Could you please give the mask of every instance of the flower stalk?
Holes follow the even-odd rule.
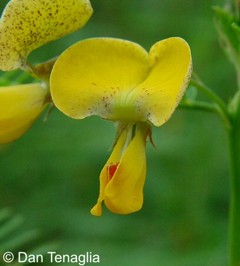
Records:
[[[192,105],[190,104],[186,106],[185,102],[183,106],[191,109],[202,110],[211,112],[215,111],[222,119],[222,121],[228,134],[229,143],[230,163],[231,172],[230,183],[230,190],[229,225],[229,266],[240,266],[240,198],[240,93],[238,89],[228,107],[222,99],[215,94],[213,90],[204,85],[201,81],[197,80],[192,80],[191,85],[198,89],[208,97],[213,103],[204,103],[199,105],[199,101],[194,101]]]
[[[240,206],[240,136],[240,125],[235,124],[235,125],[229,132],[229,144],[230,150],[231,170],[230,193],[230,233],[229,231],[230,237],[230,266],[239,266],[240,264]]]
[[[220,116],[225,126],[225,128],[229,128],[231,127],[231,123],[229,120],[229,115],[227,107],[223,100],[212,90],[205,85],[201,80],[196,79],[192,79],[191,81],[191,85],[193,86],[204,94],[205,94],[207,98],[208,98],[215,104],[215,108],[214,108],[217,113],[219,113]]]
[[[236,93],[236,94],[232,101],[232,105],[230,107],[230,112],[232,120],[232,126],[229,130],[229,145],[230,155],[231,169],[230,190],[230,225],[229,223],[230,229],[230,240],[229,238],[230,244],[230,266],[240,266],[240,206],[240,93]]]

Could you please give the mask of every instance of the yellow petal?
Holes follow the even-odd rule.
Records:
[[[2,15],[0,23],[0,69],[5,70],[10,70],[23,67],[25,63],[26,58],[31,51],[49,42],[59,38],[78,29],[84,25],[92,14],[92,9],[89,0],[11,0],[6,7]]]
[[[192,69],[191,54],[189,46],[182,38],[174,37],[159,42],[152,46],[149,56],[150,56],[152,68],[146,80],[135,89],[139,91],[138,101],[143,108],[142,111],[145,112],[145,115],[154,125],[159,126],[166,122],[171,116],[182,97],[190,79]]]
[[[0,144],[8,143],[20,137],[27,130],[42,111],[45,106],[45,99],[48,93],[47,89],[39,84],[29,84],[25,85],[20,85],[5,87],[0,87]]]
[[[136,133],[133,139],[125,151],[116,171],[113,177],[106,187],[104,191],[104,203],[108,209],[115,213],[122,214],[126,214],[138,211],[142,207],[143,201],[143,187],[145,182],[146,172],[146,153],[145,148],[146,134],[145,130],[139,129],[137,127]]]
[[[177,106],[188,84],[191,73],[191,53],[188,45],[182,38],[174,37],[156,43],[150,50],[149,54],[137,44],[131,42],[115,39],[106,38],[92,39],[82,41],[71,47],[61,55],[54,67],[51,76],[51,87],[53,99],[57,107],[67,115],[71,117],[80,119],[92,115],[98,115],[106,119],[129,122],[151,121],[155,126],[160,126],[169,119]]]
[[[132,105],[135,104],[135,96],[130,94],[129,91],[145,79],[149,71],[149,58],[147,52],[140,46],[134,43],[124,40],[108,38],[95,38],[81,41],[67,49],[59,58],[53,68],[50,79],[51,85],[51,92],[54,103],[61,111],[70,117],[80,119],[92,115],[98,115],[104,118],[110,119],[112,113],[116,112],[115,108],[120,109],[120,113],[127,119],[131,115],[132,109]]]
[[[100,188],[99,197],[96,204],[91,210],[91,214],[97,216],[101,216],[102,214],[102,205],[101,207],[102,202],[104,199],[104,191],[108,182],[108,168],[110,164],[115,164],[119,162],[121,157],[122,150],[126,139],[127,133],[128,132],[124,131],[123,132],[119,138],[107,162],[101,172],[100,177]]]

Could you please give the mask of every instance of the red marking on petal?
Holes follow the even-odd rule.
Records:
[[[107,167],[108,177],[109,180],[108,181],[112,180],[111,179],[114,175],[116,171],[119,164],[120,163],[115,163],[117,164],[111,164]]]

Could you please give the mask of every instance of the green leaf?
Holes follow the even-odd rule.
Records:
[[[240,30],[235,17],[231,12],[226,9],[222,8],[218,6],[213,7],[213,8],[215,15],[216,26],[219,34],[220,40],[223,46],[224,49],[232,62],[240,64]]]
[[[13,231],[20,225],[21,225],[23,221],[21,216],[16,216],[12,218],[8,221],[9,222],[3,224],[2,226],[1,224],[0,237],[0,241],[7,235]]]
[[[55,241],[49,241],[44,233],[39,230],[35,229],[24,229],[24,223],[25,219],[20,215],[14,214],[12,210],[8,208],[0,209],[0,265],[7,266],[7,264],[3,264],[2,257],[5,251],[9,251],[16,255],[20,251],[25,251],[29,254],[39,254],[46,255],[48,251],[57,250],[59,245],[59,243]],[[28,265],[28,262],[21,264],[15,261],[11,265],[13,266]]]

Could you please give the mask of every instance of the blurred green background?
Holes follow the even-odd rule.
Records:
[[[153,137],[157,148],[147,145],[147,175],[144,205],[140,212],[126,216],[115,215],[105,210],[101,218],[90,216],[89,211],[97,199],[99,186],[98,176],[110,153],[109,149],[114,139],[115,130],[113,124],[95,117],[79,121],[68,118],[55,109],[46,122],[43,122],[44,114],[22,138],[11,144],[0,146],[0,208],[10,207],[14,213],[22,216],[24,220],[19,230],[39,230],[42,241],[57,242],[59,253],[80,254],[90,251],[101,256],[101,266],[133,266],[226,266],[228,257],[228,224],[229,164],[226,134],[219,119],[214,115],[198,111],[189,111],[178,109],[168,123],[160,128],[153,128]],[[212,5],[222,5],[224,1],[156,0],[135,0],[129,1],[91,0],[94,11],[93,17],[83,29],[37,50],[31,56],[31,62],[40,62],[55,56],[78,40],[90,37],[101,36],[119,37],[137,42],[147,49],[158,40],[173,36],[183,37],[191,46],[195,72],[227,102],[235,89],[235,77],[233,68],[226,58],[219,45],[213,19]],[[7,1],[1,0],[1,10]]]

